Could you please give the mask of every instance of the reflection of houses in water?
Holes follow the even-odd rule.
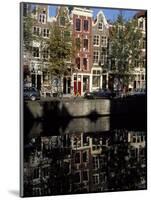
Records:
[[[25,151],[26,155],[24,167],[25,196],[38,195],[46,195],[65,194],[104,191],[117,190],[138,189],[146,187],[146,165],[145,140],[146,140],[144,132],[129,132],[124,129],[122,130],[116,130],[108,132],[93,134],[78,133],[72,134],[67,134],[59,136],[53,136],[32,138],[28,145],[26,145]]]

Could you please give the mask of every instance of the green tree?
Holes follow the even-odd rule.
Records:
[[[72,43],[70,33],[70,26],[68,22],[66,21],[65,22],[65,26],[59,26],[58,22],[57,21],[53,23],[50,29],[50,36],[48,48],[49,50],[49,72],[51,73],[52,77],[53,75],[57,77],[59,81],[60,85],[59,85],[61,90],[61,88],[62,78],[66,75],[70,73],[71,73],[69,69],[69,63],[71,63],[72,45]],[[66,20],[66,18],[64,19]]]
[[[136,19],[133,19],[128,21],[123,17],[123,13],[121,12],[118,16],[116,21],[114,22],[111,30],[110,41],[110,51],[109,56],[111,63],[111,70],[115,77],[119,79],[122,79],[124,84],[128,86],[129,82],[133,80],[134,78],[133,73],[136,66],[136,61],[141,61],[141,56],[140,58],[142,45],[141,41],[142,35],[140,31],[137,26],[137,22]]]

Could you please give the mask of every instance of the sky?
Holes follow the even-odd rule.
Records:
[[[93,16],[95,20],[97,13],[101,10],[103,11],[105,16],[107,20],[114,21],[116,20],[116,18],[120,11],[119,9],[106,9],[96,8],[92,8],[93,12]],[[123,9],[123,14],[124,16],[127,20],[133,17],[136,13],[137,12],[139,11],[137,10],[138,11],[134,10],[127,10]],[[50,16],[56,16],[56,10],[57,6],[49,6],[49,10]]]

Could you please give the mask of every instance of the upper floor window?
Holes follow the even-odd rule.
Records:
[[[98,63],[99,59],[99,52],[98,51],[94,51],[93,56],[93,63]]]
[[[78,151],[75,155],[75,163],[80,163],[80,153]]]
[[[139,28],[142,29],[143,29],[143,26],[144,24],[142,19],[140,22],[139,20]]]
[[[76,38],[75,42],[76,48],[76,49],[80,50],[80,38]]]
[[[46,14],[40,14],[39,17],[39,22],[44,24],[45,22],[46,24]]]
[[[83,159],[83,162],[87,162],[88,161],[88,157],[87,152],[88,151],[83,152],[82,156],[83,155],[82,157]]]
[[[105,54],[101,54],[101,65],[104,65],[106,61],[106,55]]]
[[[49,29],[45,28],[43,30],[43,37],[49,37]]]
[[[80,19],[76,19],[76,31],[80,31],[81,29],[81,20]]]
[[[99,30],[103,30],[103,23],[101,22],[99,22],[98,27]]]
[[[83,58],[83,62],[84,70],[87,70],[88,60],[87,62],[88,59],[87,58]]]
[[[77,57],[76,60],[76,65],[79,70],[80,68],[80,57]]]
[[[93,184],[95,185],[99,184],[99,174],[94,174],[93,177]]]
[[[106,36],[102,36],[101,43],[103,47],[107,47],[107,37]]]
[[[83,171],[83,181],[88,181],[88,171]]]
[[[63,16],[62,15],[59,19],[59,25],[61,26],[65,26],[65,17]]]
[[[93,167],[94,169],[98,169],[99,167],[99,158],[97,157],[93,157]]]
[[[84,31],[88,31],[89,27],[89,23],[88,20],[84,20]]]
[[[88,50],[88,39],[84,39],[83,42],[83,44],[84,50]]]
[[[38,27],[33,27],[33,34],[39,36],[40,34],[40,28]]]
[[[44,49],[43,52],[43,59],[48,59],[49,52],[48,49]]]
[[[93,41],[93,45],[97,45],[98,46],[100,42],[100,36],[98,35],[94,35]]]
[[[32,53],[33,57],[39,57],[39,47],[33,47],[33,49]]]

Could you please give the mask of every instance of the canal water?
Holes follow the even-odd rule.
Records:
[[[114,191],[135,190],[146,189],[147,185],[146,148],[146,120],[141,116],[126,116],[110,117],[85,118],[74,118],[65,120],[52,118],[50,121],[36,121],[28,123],[25,120],[24,141],[24,196],[30,196],[53,195],[85,193]]]

